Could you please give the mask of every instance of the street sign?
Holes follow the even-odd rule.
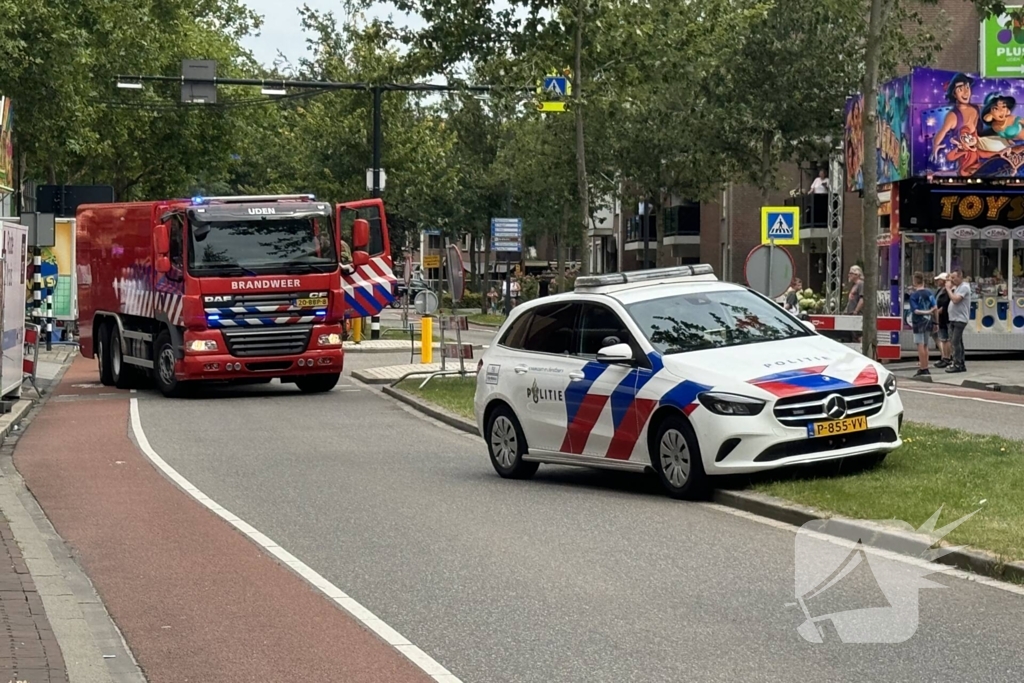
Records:
[[[181,81],[181,102],[187,104],[217,104],[217,87],[216,83],[217,69],[217,62],[213,60],[182,60]]]
[[[567,95],[567,78],[556,76],[549,76],[544,79],[543,89],[546,96],[553,97],[563,97]]]
[[[457,244],[449,244],[447,250],[448,279],[453,303],[457,303],[461,301],[465,290],[465,274],[464,265],[460,249]]]
[[[468,331],[468,316],[462,315],[451,315],[441,318],[441,324],[444,329],[449,330],[454,330],[459,329]]]
[[[1006,6],[1007,13],[986,18],[981,24],[980,71],[982,77],[1004,78],[1008,76],[1024,76],[1024,50],[1020,49],[1024,41],[1024,28],[1019,19],[1021,6]]]
[[[441,267],[441,255],[423,255],[423,267],[429,269],[435,269]]]
[[[792,257],[786,249],[781,249],[770,246],[757,245],[748,255],[744,265],[744,276],[749,287],[773,299],[784,293],[790,285],[795,273],[794,263]]]
[[[373,190],[373,169],[369,167],[366,171],[366,189],[368,192]],[[386,173],[384,169],[379,169],[380,183],[380,189],[384,191],[386,183]]]
[[[416,296],[414,302],[415,310],[421,315],[432,315],[438,308],[439,303],[437,295],[433,291],[427,290],[421,290]]]
[[[472,344],[466,343],[445,343],[443,350],[443,354],[445,358],[471,360],[473,359],[473,348]]]
[[[491,218],[491,250],[498,252],[522,252],[522,218]]]
[[[779,245],[799,245],[799,207],[762,207],[761,214],[761,244],[766,245],[770,244]]]

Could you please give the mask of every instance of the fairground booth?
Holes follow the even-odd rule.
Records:
[[[900,316],[909,332],[909,296],[913,288],[912,276],[917,270],[925,273],[926,285],[934,289],[934,276],[960,267],[973,292],[971,318],[963,340],[968,351],[1024,351],[1024,100],[1018,108],[1017,96],[1024,97],[1024,79],[993,79],[965,73],[919,68],[880,87],[878,97],[878,171],[880,199],[878,252],[879,266],[879,315]],[[862,190],[861,153],[863,142],[861,120],[863,97],[858,95],[847,102],[845,152],[848,188],[852,191]],[[911,334],[899,335],[904,349],[913,344]]]

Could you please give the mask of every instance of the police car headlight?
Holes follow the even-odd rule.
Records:
[[[890,374],[884,383],[884,391],[887,396],[891,396],[895,394],[897,389],[897,382],[896,378],[894,374]]]
[[[698,398],[701,404],[710,411],[718,415],[737,416],[749,416],[758,415],[766,405],[765,401],[755,398],[732,394],[711,392],[699,394]]]

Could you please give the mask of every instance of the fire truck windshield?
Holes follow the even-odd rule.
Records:
[[[189,231],[188,268],[193,275],[223,276],[239,271],[256,274],[279,272],[326,272],[338,268],[339,264],[334,242],[333,227],[329,218],[281,218],[270,219],[239,219],[192,222]]]

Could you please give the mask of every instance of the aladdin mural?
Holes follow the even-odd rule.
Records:
[[[922,69],[915,72],[913,89],[916,126],[920,133],[915,136],[914,165],[918,175],[952,176],[982,178],[1000,178],[1024,176],[1024,121],[1017,110],[1016,95],[1024,93],[1024,79],[983,79],[973,75]],[[940,97],[946,101],[941,104],[935,102]]]
[[[913,177],[1024,178],[1024,99],[1019,108],[1017,97],[1024,97],[1024,79],[982,78],[977,75],[917,67],[911,74],[880,85],[878,99],[878,183],[882,185]],[[863,188],[861,167],[863,142],[861,123],[863,96],[856,96],[847,102],[845,113],[845,151],[849,190],[855,191]]]
[[[912,81],[910,75],[879,85],[878,104],[877,136],[879,151],[877,159],[878,184],[885,184],[909,178],[911,173],[911,156],[910,152],[911,136],[911,107]],[[863,96],[857,96],[847,101],[845,112],[845,158],[849,190],[854,191],[863,188],[862,156],[863,142],[862,116],[863,112]]]

